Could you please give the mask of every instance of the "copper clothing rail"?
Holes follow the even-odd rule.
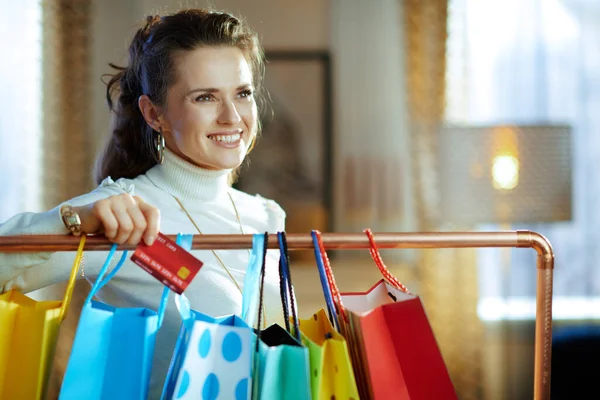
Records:
[[[533,248],[537,253],[536,324],[535,331],[534,400],[550,400],[550,383],[552,324],[552,300],[554,255],[551,244],[544,236],[532,231],[501,231],[499,232],[433,232],[411,233],[374,233],[374,238],[379,248],[383,249],[402,248],[469,248],[502,247]],[[0,237],[0,252],[33,252],[76,251],[79,242],[78,238],[71,236],[61,236],[34,235],[30,236],[8,236]],[[215,250],[228,249],[248,249],[252,247],[252,235],[194,235],[192,249],[211,249]],[[322,237],[325,249],[369,249],[369,243],[367,236],[361,233],[323,233]],[[313,249],[312,235],[289,233],[286,238],[289,250]],[[84,250],[109,250],[112,244],[105,238],[100,236],[90,236],[87,240]],[[269,248],[278,248],[277,236],[272,234],[269,241]],[[135,246],[123,245],[119,248],[133,250]],[[166,235],[175,240],[176,235]]]

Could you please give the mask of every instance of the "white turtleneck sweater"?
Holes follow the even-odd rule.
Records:
[[[227,182],[229,171],[210,171],[199,168],[166,151],[164,163],[133,179],[105,180],[93,191],[68,201],[73,206],[85,205],[110,196],[127,192],[140,197],[161,211],[160,231],[165,234],[198,234],[197,230],[172,196],[178,197],[204,234],[238,234],[242,232],[228,193],[230,193],[239,214],[245,234],[284,231],[285,213],[276,202],[257,196],[252,196],[231,188]],[[28,292],[68,279],[75,252],[0,254],[0,291],[15,288]],[[195,310],[214,316],[240,314],[242,298],[241,293],[210,250],[191,251],[204,265],[185,292]],[[144,307],[157,310],[163,285],[128,258],[128,261],[109,283],[97,294],[99,300],[118,307]],[[171,295],[163,324],[158,334],[150,390],[150,399],[159,398],[181,321]],[[0,235],[68,234],[59,215],[60,205],[48,212],[19,214],[0,225]],[[267,257],[267,275],[265,281],[265,296],[267,323],[281,322],[283,318],[279,290],[278,265],[279,251],[269,249]],[[250,250],[216,250],[217,254],[242,288]],[[93,284],[108,252],[85,252],[85,278]],[[119,260],[121,251],[113,257],[113,266]]]

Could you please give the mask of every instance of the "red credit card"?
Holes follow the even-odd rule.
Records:
[[[203,265],[203,263],[163,234],[160,233],[152,245],[148,246],[141,242],[130,259],[149,273],[162,283],[178,294],[183,293]]]

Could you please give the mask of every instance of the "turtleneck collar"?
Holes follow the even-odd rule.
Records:
[[[215,199],[226,193],[229,188],[228,177],[232,171],[231,169],[221,170],[207,170],[194,165],[184,160],[165,148],[163,164],[157,165],[149,170],[146,175],[150,181],[160,188],[184,201],[207,201]]]

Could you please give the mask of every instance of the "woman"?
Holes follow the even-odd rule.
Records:
[[[0,235],[104,233],[111,241],[121,244],[152,243],[159,231],[166,234],[186,233],[233,234],[284,231],[285,213],[275,202],[240,192],[230,187],[239,167],[255,142],[259,130],[255,95],[261,88],[263,57],[256,35],[237,19],[229,14],[193,9],[162,17],[149,17],[144,27],[135,34],[129,50],[129,63],[108,82],[107,101],[115,117],[111,138],[97,165],[96,177],[100,184],[96,189],[44,213],[17,215],[0,226]],[[196,251],[192,253],[205,264],[186,291],[193,308],[210,315],[216,316],[241,312],[242,287],[249,254],[248,250]],[[0,254],[0,287],[6,290],[15,287],[28,292],[67,279],[74,254],[65,253]],[[121,307],[147,307],[157,310],[163,285],[139,267],[129,261],[101,291],[100,300]],[[151,387],[151,399],[159,396],[181,320],[171,300],[157,343]],[[278,254],[269,254],[265,296],[267,320],[273,322],[281,317],[277,269]],[[84,275],[92,284],[106,256],[103,252],[87,252]]]

